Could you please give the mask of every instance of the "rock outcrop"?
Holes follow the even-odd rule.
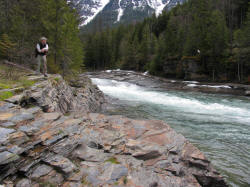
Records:
[[[8,101],[15,104],[19,104],[24,107],[29,105],[33,105],[38,106],[42,108],[44,112],[62,112],[63,114],[76,111],[79,112],[95,112],[101,110],[101,106],[104,102],[104,98],[103,94],[97,87],[97,86],[91,83],[90,79],[84,76],[79,77],[79,79],[75,79],[74,81],[70,81],[69,85],[63,80],[61,76],[57,75],[54,75],[45,80],[42,76],[30,76],[29,79],[37,81],[37,83],[29,89],[24,91],[23,93],[7,100]]]
[[[89,112],[100,107],[94,105],[104,102],[98,89],[90,83],[86,77],[80,78],[78,83],[74,82],[70,87],[63,79],[54,79],[39,80],[37,84],[25,93],[21,100],[8,99],[14,103],[6,102],[0,102],[0,184],[7,186],[25,187],[34,186],[75,186],[147,186],[152,187],[163,186],[189,187],[200,186],[228,186],[212,165],[201,152],[181,135],[177,133],[166,124],[160,121],[133,120],[120,116],[107,116],[102,114]],[[26,107],[22,108],[19,104]]]

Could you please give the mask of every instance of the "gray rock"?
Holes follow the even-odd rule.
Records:
[[[32,124],[31,122],[31,126],[38,128],[39,128],[45,125],[45,121],[41,120],[39,121],[34,121]]]
[[[45,142],[42,143],[43,145],[48,146],[55,143],[56,142],[62,139],[68,135],[63,132],[63,133],[58,135],[52,136],[54,137],[50,139],[45,141]]]
[[[3,151],[5,152],[1,152],[0,155],[0,165],[2,165],[10,163],[19,159],[19,156],[15,154],[11,153],[7,151]]]
[[[128,175],[128,170],[125,166],[118,164],[111,164],[107,163],[106,166],[107,164],[109,165],[107,169],[105,169],[104,174],[104,176],[102,176],[108,183],[112,182],[111,183],[116,181],[123,177]]]
[[[24,152],[24,149],[19,147],[16,145],[13,146],[7,150],[10,152],[18,155]]]
[[[97,186],[103,183],[98,177],[99,175],[100,177],[100,172],[99,172],[97,167],[91,167],[87,169],[87,175],[86,180],[87,182],[92,184],[93,186]]]
[[[4,100],[6,101],[14,104],[19,104],[20,101],[23,96],[24,95],[16,95],[10,98]]]
[[[1,106],[0,104],[0,112],[4,112],[16,106],[17,105],[15,105],[11,103],[5,103]]]
[[[83,187],[83,186],[82,182],[70,182],[66,184],[68,187]]]
[[[85,145],[82,145],[78,147],[77,150],[74,151],[73,156],[85,161],[98,162],[103,162],[108,159],[108,154],[103,152],[103,150],[99,150],[97,149],[91,148]]]
[[[25,178],[23,179],[21,179],[21,180],[17,182],[16,187],[32,187],[31,182],[29,179]]]
[[[61,140],[54,145],[53,146],[52,148],[53,152],[54,152],[61,155],[65,157],[68,157],[79,144],[80,142],[80,140],[73,137],[69,137],[69,138]]]
[[[78,133],[80,133],[80,129],[79,125],[73,125],[71,126],[70,126],[64,129],[64,132],[65,130],[68,134],[72,135]]]
[[[133,153],[133,156],[138,159],[143,160],[147,160],[156,158],[161,156],[161,153],[157,150],[149,150],[151,151],[143,152],[145,151],[141,152],[137,152]]]
[[[26,133],[28,135],[32,135],[40,130],[36,127],[30,126],[23,125],[25,126],[23,126],[19,127],[19,130]]]
[[[27,113],[23,113],[19,114],[10,118],[9,120],[13,122],[18,123],[23,121],[30,120],[34,119],[34,118],[33,114]]]
[[[12,122],[7,122],[2,124],[1,125],[1,126],[6,127],[12,127],[16,125]]]
[[[20,167],[19,171],[26,173],[30,170],[30,168],[34,166],[36,164],[40,162],[40,159],[36,160],[27,160],[21,163],[21,167]]]
[[[60,155],[56,154],[57,155],[53,154],[50,154],[46,157],[48,158],[43,159],[44,162],[55,167],[59,169],[65,173],[68,174],[72,172],[76,169],[76,166],[68,159]]]
[[[9,143],[16,145],[20,145],[28,141],[29,141],[29,139],[26,134],[20,131],[16,131],[18,132],[15,132],[9,135],[8,138]]]
[[[15,129],[5,128],[1,128],[0,126],[0,136],[3,137],[1,136],[6,136],[16,131]]]
[[[7,150],[7,147],[5,146],[0,146],[0,152],[3,152]]]
[[[33,172],[31,175],[31,178],[39,178],[46,175],[51,172],[53,168],[47,165],[43,164],[43,165],[38,166]]]
[[[3,142],[7,141],[8,139],[8,135],[17,131],[15,129],[3,128],[0,127],[0,143]]]
[[[39,107],[31,107],[33,108],[29,108],[29,109],[25,111],[28,113],[35,114],[39,112],[40,110],[41,112],[41,108]]]
[[[43,114],[42,118],[43,116],[43,119],[50,121],[54,121],[60,118],[61,114],[60,114],[56,112],[52,113],[47,113]]]

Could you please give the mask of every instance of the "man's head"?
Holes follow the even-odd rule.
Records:
[[[47,38],[46,37],[42,37],[41,36],[40,41],[42,44],[46,44],[47,40]]]

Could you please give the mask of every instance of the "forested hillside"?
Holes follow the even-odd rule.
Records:
[[[95,69],[119,68],[140,71],[149,71],[153,74],[173,78],[178,78],[226,81],[232,80],[242,82],[250,82],[250,5],[248,0],[189,0],[189,1],[172,9],[170,12],[165,12],[158,17],[154,16],[146,19],[143,22],[126,26],[122,25],[116,28],[102,31],[98,30],[93,33],[83,35],[85,54],[85,64],[88,68]]]
[[[70,69],[79,71],[83,65],[83,53],[82,44],[78,36],[79,30],[78,26],[79,24],[79,17],[76,11],[67,4],[65,0],[41,0],[37,1],[25,0],[0,0],[0,59],[7,59],[16,63],[30,66],[34,66],[35,62],[34,56],[35,46],[41,36],[47,37],[50,49],[48,57],[48,61],[49,71],[53,73],[58,72],[65,72]]]

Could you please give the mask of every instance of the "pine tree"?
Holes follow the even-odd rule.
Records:
[[[223,15],[220,11],[216,10],[214,11],[213,11],[211,16],[210,19],[210,24],[208,28],[206,29],[208,30],[207,37],[208,49],[206,53],[210,56],[212,61],[209,62],[208,66],[212,75],[214,81],[215,78],[216,68],[217,67],[219,66],[216,64],[223,55],[223,53],[225,50],[227,46],[228,40],[228,29],[227,29],[225,20]]]
[[[13,54],[12,53],[15,46],[16,45],[12,42],[10,40],[9,36],[6,34],[2,34],[0,38],[0,58],[7,59],[7,60],[11,60],[11,56],[13,56]]]

